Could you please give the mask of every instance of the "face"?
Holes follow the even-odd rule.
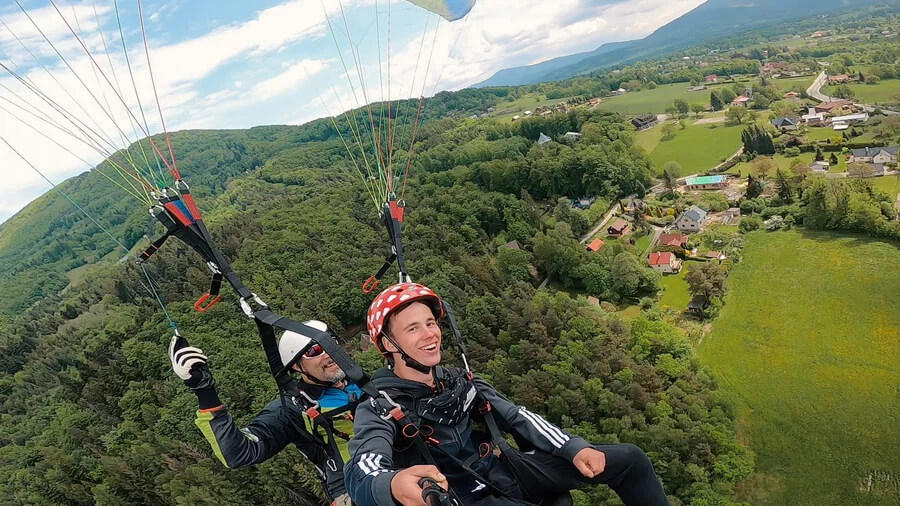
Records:
[[[419,302],[413,302],[408,306],[390,317],[386,331],[393,340],[414,360],[428,367],[432,367],[440,364],[441,354],[441,332],[440,327],[431,310],[427,305]],[[396,353],[398,351],[389,340],[383,339],[383,345],[387,351]]]
[[[327,353],[322,353],[315,357],[311,358],[303,356],[294,367],[304,374],[313,377],[321,382],[332,383],[339,381],[345,378],[345,373],[331,358]]]

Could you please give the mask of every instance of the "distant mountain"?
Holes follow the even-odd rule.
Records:
[[[595,51],[562,57],[529,66],[501,70],[487,80],[477,84],[473,87],[529,84],[566,79],[581,74],[664,54],[697,45],[704,42],[796,18],[808,17],[833,11],[870,5],[891,4],[885,0],[708,0],[707,2],[658,29],[643,39],[635,41],[603,45]]]
[[[499,71],[486,80],[471,86],[473,88],[479,88],[493,86],[513,86],[541,82],[543,77],[558,70],[572,66],[594,57],[598,57],[611,52],[624,50],[637,41],[625,41],[604,44],[594,50],[556,58],[535,64],[507,69]]]

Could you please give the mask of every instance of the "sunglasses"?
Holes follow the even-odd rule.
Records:
[[[318,344],[315,344],[305,351],[303,355],[303,358],[311,359],[316,358],[324,354],[325,352],[322,346]]]

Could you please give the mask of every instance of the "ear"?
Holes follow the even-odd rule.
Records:
[[[303,372],[299,364],[299,361],[292,366],[292,370],[295,372],[303,374]]]
[[[393,344],[392,340],[382,336],[381,341],[382,346],[387,353],[398,353],[399,351],[397,347]]]

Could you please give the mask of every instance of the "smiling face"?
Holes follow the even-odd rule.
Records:
[[[413,302],[401,310],[391,315],[386,330],[391,339],[406,353],[414,360],[427,367],[434,367],[440,363],[441,355],[441,329],[430,307],[420,302]],[[383,339],[383,345],[386,351],[395,354],[395,362],[399,368],[404,363],[397,354],[398,350],[389,340]]]
[[[311,377],[321,382],[330,383],[335,383],[345,378],[345,373],[334,361],[327,353],[323,353],[313,358],[309,358],[303,355],[294,367],[303,374]]]

